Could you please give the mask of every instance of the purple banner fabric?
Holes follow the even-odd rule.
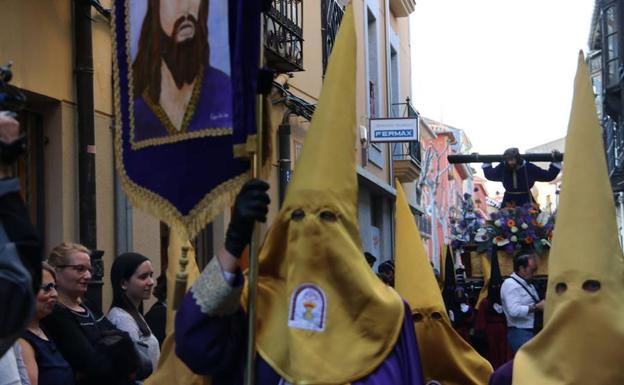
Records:
[[[124,189],[134,205],[146,210],[171,226],[184,230],[189,237],[194,236],[216,215],[229,205],[242,184],[248,179],[250,166],[248,156],[255,143],[255,103],[259,50],[260,5],[258,0],[197,0],[186,3],[173,0],[115,0],[113,15],[114,44],[115,136],[115,149],[117,165]]]

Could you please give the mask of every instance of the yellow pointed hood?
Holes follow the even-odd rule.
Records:
[[[581,51],[579,55],[574,94],[566,143],[565,168],[555,230],[549,260],[549,278],[545,309],[545,327],[535,338],[521,348],[514,362],[514,384],[624,384],[624,372],[621,368],[624,356],[624,259],[618,238],[613,195],[608,177],[601,128],[597,117],[587,64]]]
[[[320,98],[299,160],[283,206],[274,222],[260,251],[257,315],[257,351],[278,374],[292,384],[345,384],[363,378],[379,366],[393,349],[402,326],[404,309],[402,301],[396,292],[382,283],[370,269],[363,254],[357,221],[357,188],[355,150],[356,115],[355,111],[356,41],[352,6],[348,5],[330,59]]]
[[[442,297],[413,216],[401,186],[397,181],[396,222],[396,261],[395,282],[397,291],[407,300],[414,316],[415,327],[425,380],[425,382],[436,381],[443,385],[486,385],[492,372],[492,366],[472,348],[452,327],[445,308]]]

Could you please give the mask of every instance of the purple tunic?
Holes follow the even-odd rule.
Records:
[[[513,371],[513,360],[506,363],[497,369],[492,375],[489,381],[489,385],[512,385]]]
[[[214,385],[237,385],[243,383],[244,354],[246,345],[246,316],[241,308],[231,316],[211,316],[203,313],[190,291],[185,297],[176,317],[176,354],[194,373],[212,376]],[[405,303],[405,316],[401,332],[393,350],[382,364],[366,377],[352,383],[352,385],[417,385],[424,384],[421,365],[412,316],[409,308]],[[258,355],[256,359],[256,385],[280,385],[281,377]],[[240,276],[236,278],[239,285],[242,280]]]
[[[508,169],[505,163],[501,163],[495,167],[484,165],[483,169],[486,180],[502,182],[505,189],[505,193],[503,198],[502,207],[508,205],[521,206],[534,201],[530,191],[536,182],[546,182],[554,180],[558,175],[561,169],[552,162],[549,169],[545,170],[529,162],[525,161],[517,170],[512,170]]]

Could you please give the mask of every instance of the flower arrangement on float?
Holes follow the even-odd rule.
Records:
[[[533,251],[540,256],[544,256],[550,248],[555,221],[555,216],[544,212],[540,212],[536,206],[528,204],[523,206],[513,207],[507,207],[491,214],[485,225],[477,230],[475,237],[478,252],[482,252],[493,246],[511,255],[523,250]]]
[[[477,232],[486,222],[485,218],[476,210],[472,198],[469,194],[465,194],[461,204],[461,212],[459,218],[451,218],[450,222],[451,226],[451,236],[453,249],[459,249],[468,244],[474,244]]]

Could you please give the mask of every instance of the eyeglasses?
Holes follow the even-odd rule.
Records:
[[[39,288],[45,293],[49,293],[52,289],[57,289],[57,285],[53,282],[51,282],[45,285],[43,285]]]
[[[86,272],[88,272],[93,275],[93,268],[89,266],[81,265],[75,265],[69,264],[67,265],[59,265],[56,267],[61,268],[70,267],[80,274],[86,274]]]

